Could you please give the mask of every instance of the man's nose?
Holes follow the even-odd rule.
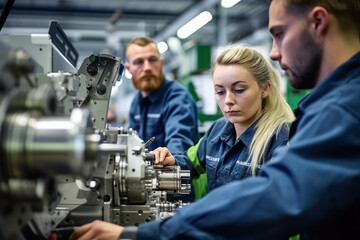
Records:
[[[149,61],[147,60],[145,60],[143,66],[143,70],[146,71],[150,71],[151,69],[151,65]]]
[[[270,59],[274,61],[280,61],[281,57],[281,55],[279,50],[276,44],[273,42],[271,51],[270,52]]]

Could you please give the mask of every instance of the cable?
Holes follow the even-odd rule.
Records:
[[[14,2],[16,1],[14,0],[8,0],[0,17],[0,32],[2,28],[5,23],[6,20]]]

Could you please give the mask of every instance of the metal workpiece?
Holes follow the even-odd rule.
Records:
[[[61,194],[67,198],[61,200],[56,210],[63,211],[68,208],[68,213],[62,222],[58,223],[58,227],[65,227],[81,225],[90,219],[99,219],[126,226],[135,226],[142,223],[157,219],[163,219],[171,214],[179,208],[188,204],[179,200],[171,202],[167,199],[169,195],[188,194],[190,190],[183,186],[189,186],[190,182],[182,176],[182,172],[178,166],[162,166],[153,165],[153,161],[147,161],[146,152],[143,141],[138,136],[136,131],[124,132],[111,128],[102,133],[103,139],[113,139],[112,134],[119,134],[115,142],[104,142],[100,144],[102,155],[92,173],[92,177],[82,184],[79,184],[79,180],[69,180],[60,186]],[[101,218],[96,218],[96,212],[103,208],[103,214]],[[141,146],[141,151],[134,153],[133,150],[134,146]],[[188,181],[186,185],[182,183]],[[78,190],[74,191],[77,186]]]
[[[99,145],[99,151],[103,154],[108,154],[125,153],[127,151],[127,147],[125,145],[111,144],[103,143]]]
[[[10,177],[39,176],[51,176],[54,174],[83,174],[85,160],[85,154],[87,150],[92,150],[86,147],[92,145],[86,141],[86,127],[82,126],[83,122],[88,120],[90,114],[85,114],[84,110],[77,109],[73,111],[71,118],[57,117],[47,117],[35,118],[25,113],[9,114],[6,119],[3,133],[6,140],[4,146],[4,153],[8,168],[8,172]],[[98,152],[93,152],[88,156],[93,156]]]
[[[180,206],[181,202],[174,203],[168,202],[163,202],[161,203],[157,203],[156,206],[157,207],[159,208],[161,212],[173,212],[177,210]]]
[[[5,106],[7,112],[23,111],[27,111],[31,110],[33,113],[36,111],[40,112],[36,115],[54,115],[58,105],[56,94],[54,87],[51,83],[47,83],[40,86],[36,88],[26,89],[14,89],[8,94],[6,96],[8,100],[7,106]]]
[[[189,194],[191,189],[190,178],[190,170],[182,170],[177,166],[151,165],[147,167],[147,176],[152,179],[151,183],[149,182],[148,184],[152,184],[154,189],[163,190],[167,190],[171,193],[176,194]]]
[[[50,195],[53,195],[55,190],[55,182],[48,179],[38,179],[35,181],[30,181],[27,179],[15,178],[11,178],[7,180],[7,184],[2,183],[0,186],[0,194],[5,196],[16,202],[19,199],[36,202],[36,201],[40,203]],[[40,206],[40,210],[42,210],[42,204]]]
[[[91,146],[99,143],[96,140],[86,137],[87,133],[92,126],[88,124],[90,115],[86,110],[74,109],[69,120],[56,117],[52,117],[32,121],[28,129],[28,141],[25,149],[30,153],[28,159],[32,166],[41,166],[42,171],[45,171],[54,174],[64,174],[87,175],[89,170],[90,169],[86,169],[85,161],[96,160],[97,151]],[[88,158],[92,156],[92,160]]]

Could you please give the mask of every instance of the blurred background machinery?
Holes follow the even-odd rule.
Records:
[[[178,208],[188,204],[178,200],[169,201],[169,196],[190,193],[189,172],[180,170],[177,166],[153,166],[154,155],[149,153],[143,140],[131,129],[111,128],[107,126],[107,113],[112,86],[121,79],[123,68],[120,58],[105,53],[95,53],[86,58],[79,69],[74,68],[78,54],[58,24],[53,22],[48,34],[15,35],[0,35],[0,70],[0,197],[0,239],[47,239],[50,235],[59,239],[66,239],[69,233],[77,226],[98,219],[127,226],[164,218],[170,215]]]

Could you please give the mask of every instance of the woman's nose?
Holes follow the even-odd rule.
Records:
[[[226,93],[225,104],[228,105],[233,105],[234,103],[234,97],[232,93],[228,93],[227,95]]]

